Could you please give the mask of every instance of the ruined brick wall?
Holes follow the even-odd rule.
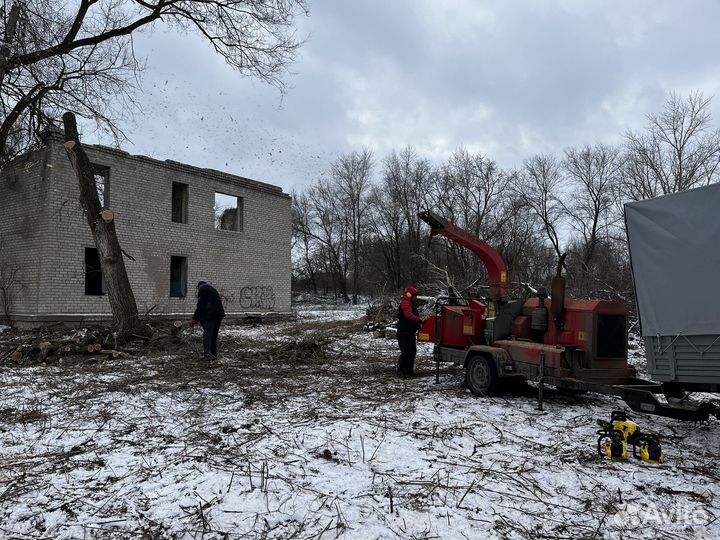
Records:
[[[277,187],[234,176],[172,162],[164,162],[103,147],[85,146],[92,162],[109,168],[108,206],[115,214],[115,223],[121,246],[135,261],[126,258],[125,262],[139,309],[142,313],[155,306],[152,313],[190,315],[195,307],[195,288],[197,281],[204,280],[213,284],[224,295],[227,313],[290,312],[291,263],[290,258],[291,224],[290,198]],[[47,148],[46,180],[31,180],[30,184],[39,182],[43,185],[35,191],[42,194],[49,226],[37,245],[44,263],[37,272],[36,307],[24,298],[16,311],[50,320],[71,316],[75,318],[110,314],[107,296],[85,296],[84,248],[95,246],[80,207],[78,184],[59,137],[53,136]],[[239,231],[216,230],[214,226],[214,199],[216,191],[243,198],[243,229]],[[170,256],[187,257],[187,297],[170,298]],[[172,181],[188,184],[188,223],[171,222]],[[28,203],[23,198],[20,206]]]
[[[51,241],[48,235],[48,214],[47,210],[48,184],[45,180],[45,173],[49,171],[47,166],[48,148],[41,148],[14,161],[5,169],[0,172],[0,279],[7,279],[13,272],[16,283],[10,287],[8,295],[11,313],[33,313],[37,311],[38,303],[38,284],[44,268],[49,264],[45,255],[51,247]],[[2,307],[3,296],[0,292],[0,319],[5,318]]]

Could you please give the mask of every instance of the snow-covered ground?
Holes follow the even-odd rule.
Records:
[[[195,362],[191,342],[186,353],[154,354],[117,360],[0,368],[0,538],[289,538],[325,540],[337,538],[720,538],[717,459],[720,454],[720,423],[691,424],[635,414],[642,428],[660,434],[668,461],[664,465],[611,461],[596,456],[596,421],[624,405],[614,398],[596,395],[568,396],[548,390],[544,413],[537,410],[532,388],[495,398],[475,398],[464,388],[462,371],[445,367],[436,385],[430,348],[420,346],[416,379],[395,379],[396,343],[362,330],[362,310],[299,309],[299,321],[224,328],[221,334],[223,360],[212,369]]]
[[[309,320],[322,321],[355,320],[364,316],[367,308],[364,304],[355,306],[349,305],[304,305],[295,310],[298,317]]]

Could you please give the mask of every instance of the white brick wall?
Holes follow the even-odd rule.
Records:
[[[124,259],[140,312],[156,307],[152,313],[192,313],[195,305],[195,284],[201,279],[211,282],[223,295],[227,313],[290,312],[291,263],[290,258],[291,224],[290,197],[279,188],[219,172],[196,168],[173,162],[164,162],[99,146],[85,146],[92,162],[109,167],[108,202],[115,215],[115,223],[121,247],[136,260]],[[0,231],[4,245],[2,260],[11,260],[21,268],[22,289],[15,293],[12,310],[15,317],[49,319],[56,315],[109,315],[108,298],[84,295],[84,248],[95,246],[80,206],[78,184],[59,137],[53,134],[46,146],[0,174]],[[244,198],[243,231],[215,231],[213,217],[214,195],[218,191]],[[188,298],[170,298],[170,259],[172,255],[188,257]],[[171,222],[171,198],[172,182],[188,183],[188,224]]]

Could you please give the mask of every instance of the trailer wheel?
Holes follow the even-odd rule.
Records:
[[[483,355],[474,355],[468,359],[466,367],[466,384],[473,394],[481,396],[492,395],[497,389],[498,383],[498,379],[494,363],[491,359]]]

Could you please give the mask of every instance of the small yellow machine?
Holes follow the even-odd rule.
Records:
[[[661,463],[665,460],[658,436],[654,434],[642,433],[637,423],[623,411],[613,411],[609,422],[598,419],[598,425],[602,428],[597,432],[599,436],[597,444],[598,454],[606,456],[616,460],[628,460],[628,446],[632,445],[632,454],[636,458],[649,463]]]

